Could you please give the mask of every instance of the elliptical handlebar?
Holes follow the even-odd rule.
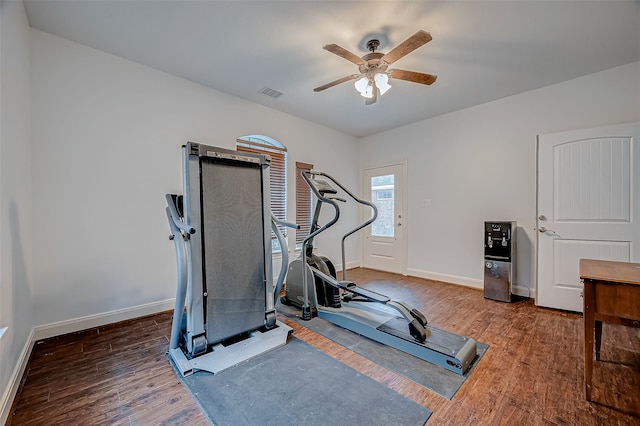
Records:
[[[332,219],[320,228],[310,230],[310,234],[302,241],[302,260],[301,264],[303,268],[307,268],[307,244],[311,241],[319,234],[333,225],[338,221],[340,215],[340,211],[337,204],[332,198],[326,197],[319,190],[312,182],[310,176],[312,174],[318,174],[312,171],[302,170],[301,175],[314,194],[315,194],[319,202],[327,203],[333,206],[335,214]],[[302,310],[302,319],[307,320],[311,319],[312,315],[309,303],[309,294],[306,270],[303,269],[302,276],[303,303]]]
[[[302,244],[303,248],[306,247],[307,243],[312,240],[316,236],[336,223],[340,216],[340,211],[338,206],[333,197],[328,197],[318,190],[315,184],[313,184],[310,175],[321,175],[329,177],[332,181],[336,182],[331,177],[322,173],[311,170],[304,170],[300,173],[305,181],[317,198],[319,202],[327,203],[333,206],[335,214],[331,220],[321,227],[314,230],[304,239]]]
[[[278,225],[288,227],[296,230],[300,229],[300,225],[284,221],[279,219],[271,212],[271,226],[281,248],[281,268],[273,289],[274,297],[277,297],[281,290],[288,266],[288,248],[284,237]]]
[[[271,220],[277,224],[283,226],[298,230],[300,229],[300,225],[282,220],[278,219],[272,212],[271,216]]]
[[[335,214],[334,218],[322,227],[311,233],[303,242],[303,247],[306,247],[307,242],[311,240],[317,235],[327,229],[338,221],[340,213],[338,205],[334,200],[345,202],[342,198],[324,196],[312,182],[311,176],[323,176],[329,179],[342,190],[352,199],[358,203],[370,207],[373,213],[371,218],[348,232],[342,237],[341,246],[342,276],[342,281],[346,280],[345,261],[345,242],[346,238],[377,220],[378,212],[376,205],[368,201],[359,198],[334,178],[326,173],[313,170],[305,170],[300,173],[303,178],[314,193],[319,201],[331,204],[335,210]]]

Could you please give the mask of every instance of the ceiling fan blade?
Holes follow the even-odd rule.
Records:
[[[322,48],[341,57],[348,60],[357,65],[361,65],[365,63],[363,59],[341,47],[335,44],[327,44]]]
[[[379,91],[374,86],[373,95],[371,98],[365,98],[365,105],[371,105],[376,103],[377,99],[377,92]]]
[[[318,87],[314,88],[314,92],[319,92],[337,85],[357,78],[360,77],[360,74],[352,74],[325,84]]]
[[[421,84],[430,85],[436,81],[437,77],[436,75],[428,74],[405,70],[397,69],[393,69],[389,71],[390,77],[396,79],[404,80]]]
[[[386,62],[387,64],[391,64],[404,56],[432,40],[431,34],[423,30],[420,30],[403,42],[398,45],[384,56],[382,57],[382,61]]]

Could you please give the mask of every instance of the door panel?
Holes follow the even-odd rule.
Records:
[[[557,168],[557,187],[554,193],[556,210],[555,215],[558,221],[593,221],[630,222],[630,158],[631,138],[596,138],[588,140],[567,143],[554,147],[554,162]]]
[[[378,217],[375,222],[365,229],[365,236],[363,245],[363,266],[365,267],[397,273],[403,273],[404,251],[404,219],[403,215],[404,203],[404,164],[398,164],[363,170],[363,193],[365,199],[374,203],[378,209]]]
[[[637,141],[640,136],[640,123],[621,125],[538,136],[538,228],[537,305],[582,312],[582,285],[579,278],[579,259],[584,258],[623,261],[637,261],[639,254],[636,247],[640,239],[640,220],[636,217],[640,211],[640,185],[634,185],[633,176],[640,176]]]
[[[620,261],[629,261],[630,257],[630,242],[624,242],[575,240],[553,239],[554,246],[553,250],[554,258],[554,274],[553,278],[555,290],[562,294],[570,300],[574,300],[577,292],[579,299],[582,289],[582,285],[579,279],[579,262],[580,258]],[[581,299],[577,301],[581,303]]]

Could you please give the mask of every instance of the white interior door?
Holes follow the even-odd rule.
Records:
[[[397,273],[404,273],[403,266],[405,257],[404,248],[404,230],[406,226],[406,221],[404,213],[404,195],[405,189],[404,164],[398,164],[363,170],[363,193],[365,199],[374,203],[378,209],[378,217],[375,222],[365,228],[365,234],[363,252],[363,266],[365,267]]]
[[[623,261],[639,261],[640,222],[640,149],[640,123],[620,125],[538,136],[538,241],[537,290],[536,305],[582,312],[582,285],[579,278],[579,258]]]

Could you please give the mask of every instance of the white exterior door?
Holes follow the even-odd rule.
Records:
[[[538,238],[537,292],[536,305],[573,311],[582,312],[582,285],[579,278],[579,259],[584,258],[633,262],[640,261],[640,177],[640,122],[621,125],[538,136],[538,206],[537,210]]]
[[[378,217],[375,222],[365,228],[363,254],[363,266],[369,268],[402,274],[404,270],[404,261],[405,257],[404,248],[404,230],[406,226],[404,214],[405,168],[403,163],[387,166],[363,170],[363,198],[374,203],[378,209]],[[369,212],[365,212],[368,218]]]

